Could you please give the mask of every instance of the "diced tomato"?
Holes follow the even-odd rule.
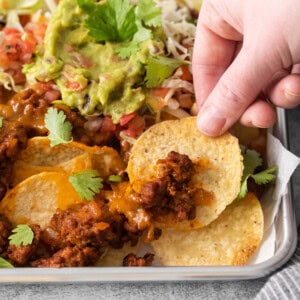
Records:
[[[191,73],[187,66],[184,65],[180,67],[180,69],[182,73],[182,75],[180,77],[182,80],[191,81],[193,80],[192,74]]]
[[[45,18],[35,23],[33,22],[29,22],[28,18],[24,17],[21,24],[26,24],[24,28],[25,33],[21,33],[18,29],[14,28],[6,27],[2,30],[3,36],[2,41],[0,45],[0,66],[5,71],[12,75],[16,83],[20,83],[24,81],[26,77],[22,73],[22,65],[32,62],[33,55],[38,44],[42,44],[44,39],[45,33],[47,26]]]
[[[123,131],[124,134],[130,137],[135,138],[139,136],[143,131],[145,128],[145,120],[142,116],[136,115],[128,124],[128,128],[124,130]]]
[[[72,81],[68,81],[67,79],[66,83],[66,87],[67,87],[72,90],[77,91],[81,90],[82,88],[81,84],[78,82]]]
[[[135,112],[128,114],[123,116],[120,120],[120,122],[119,122],[121,126],[124,126],[135,117],[136,113],[135,115]]]
[[[156,97],[165,98],[168,93],[170,90],[170,88],[155,88],[153,91],[153,95]]]

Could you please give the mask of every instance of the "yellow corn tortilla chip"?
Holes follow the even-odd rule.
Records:
[[[166,219],[165,225],[182,229],[201,228],[216,219],[225,208],[229,204],[236,198],[240,190],[240,186],[243,169],[243,160],[237,138],[228,133],[218,138],[211,138],[204,135],[196,128],[196,117],[190,117],[179,120],[164,121],[153,126],[143,133],[135,143],[132,149],[128,164],[127,171],[134,190],[140,192],[142,184],[147,181],[155,180],[158,176],[157,161],[166,157],[170,151],[175,151],[179,153],[188,155],[192,161],[196,169],[196,173],[192,179],[192,185],[200,190],[205,192],[200,193],[196,201],[196,218],[193,220],[176,223]]]
[[[69,173],[69,174],[87,169],[94,169],[98,170],[100,177],[104,178],[112,174],[116,174],[125,168],[124,164],[116,150],[107,146],[101,147],[95,146],[91,147],[76,142],[72,142],[64,144],[60,144],[54,147],[50,147],[50,140],[46,137],[36,137],[29,140],[27,148],[20,152],[13,168],[13,185],[17,184],[28,177],[41,172],[56,172],[63,171]]]
[[[80,171],[93,168],[92,163],[92,155],[86,152],[86,153],[80,155],[72,159],[58,165],[52,166],[37,166],[21,160],[17,160],[14,164],[13,173],[13,187],[19,183],[29,177],[36,174],[43,172],[65,172],[70,175],[73,173],[80,172]]]
[[[58,208],[64,210],[74,204],[82,201],[77,193],[69,182],[69,177],[66,173],[52,172],[43,172],[36,175],[31,176],[17,185],[7,193],[0,203],[0,210],[14,225],[27,223],[40,225],[42,229],[48,225],[51,218]]]
[[[182,231],[174,229],[165,229],[162,234],[159,240],[152,242],[155,253],[158,257],[163,265],[168,266],[191,266],[214,265],[244,265],[256,250],[261,242],[263,234],[263,213],[259,200],[252,194],[248,194],[244,199],[237,200],[227,207],[225,211],[212,223],[206,227],[199,229],[187,231]]]

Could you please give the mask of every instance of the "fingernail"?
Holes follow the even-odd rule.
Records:
[[[198,116],[197,124],[200,131],[209,136],[217,136],[221,134],[226,121],[225,117],[215,108],[211,106],[202,111],[201,111],[199,115]]]
[[[295,105],[300,103],[300,94],[298,93],[294,93],[288,90],[285,90],[285,96],[288,101],[293,104],[295,104]]]

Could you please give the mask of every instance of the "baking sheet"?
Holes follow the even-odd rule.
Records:
[[[299,163],[299,159],[284,148],[287,146],[285,114],[283,110],[278,110],[278,123],[273,133],[280,139],[269,137],[270,144],[269,149],[276,150],[274,155],[270,154],[270,165],[278,164],[279,168],[278,185],[266,195],[265,213],[266,217],[266,228],[264,238],[264,242],[257,253],[246,266],[173,267],[148,267],[142,268],[136,267],[126,268],[122,267],[102,268],[96,267],[74,268],[65,268],[57,269],[43,268],[39,269],[31,268],[0,269],[0,282],[82,282],[99,281],[103,282],[112,281],[165,281],[208,280],[238,280],[262,277],[268,274],[286,262],[293,253],[296,246],[297,239],[295,217],[289,183],[289,179],[295,169]],[[275,204],[270,206],[271,203]]]

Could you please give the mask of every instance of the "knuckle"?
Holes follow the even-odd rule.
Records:
[[[227,106],[228,109],[235,109],[239,111],[244,107],[247,101],[247,95],[246,95],[239,89],[234,90],[233,87],[235,85],[230,84],[230,81],[226,80],[221,80],[219,83],[219,92],[223,99],[223,105]]]

